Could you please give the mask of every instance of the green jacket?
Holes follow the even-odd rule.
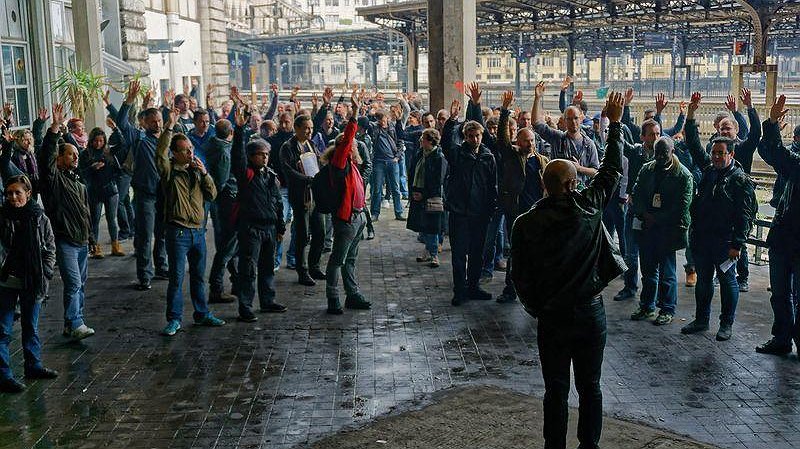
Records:
[[[177,166],[169,157],[169,148],[172,137],[175,133],[170,130],[164,130],[159,138],[156,151],[156,163],[165,199],[164,204],[165,220],[166,224],[173,224],[187,228],[196,229],[202,228],[205,216],[204,201],[213,201],[217,193],[214,181],[208,172],[204,174],[196,169]]]
[[[645,213],[653,214],[655,223],[650,228],[643,224],[643,229],[637,232],[639,238],[660,238],[662,251],[671,251],[686,248],[688,241],[688,231],[691,219],[689,210],[692,199],[694,193],[692,175],[679,161],[673,154],[672,167],[668,170],[660,184],[657,180],[655,161],[649,162],[643,165],[633,190],[633,212],[635,217],[644,222]],[[660,207],[656,207],[654,199],[656,194],[660,195]]]

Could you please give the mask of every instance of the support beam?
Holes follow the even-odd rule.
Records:
[[[521,96],[521,60],[522,46],[523,38],[522,33],[519,33],[518,45],[516,54],[514,58],[515,68],[515,97],[519,99]]]
[[[102,50],[101,37],[99,31],[99,0],[86,0],[73,2],[73,21],[77,68],[89,70],[96,74],[103,74]],[[99,102],[87,108],[84,119],[85,126],[88,130],[105,124],[105,117],[103,105]]]
[[[429,72],[430,98],[430,110],[440,110],[453,99],[463,100],[463,93],[458,91],[456,87],[457,82],[464,83],[472,81],[475,76],[476,48],[476,0],[428,0]]]
[[[418,85],[418,65],[419,59],[418,54],[419,50],[416,36],[413,34],[405,37],[407,71],[407,79],[406,92],[416,92]]]
[[[373,85],[377,87],[378,83],[377,72],[380,54],[376,53],[370,53],[371,75],[371,81]]]
[[[575,52],[576,42],[576,36],[574,32],[567,35],[567,52],[566,65],[567,75],[574,79]],[[567,98],[571,98],[574,93],[574,83],[572,83],[567,90]]]
[[[226,17],[223,2],[197,2],[198,11],[201,33],[201,45],[203,85],[211,84],[217,97],[212,99],[219,104],[226,99],[230,83],[227,36],[226,29]]]
[[[601,52],[600,83],[600,87],[606,86],[607,80],[608,63],[607,59],[607,48],[604,46]]]
[[[774,21],[775,13],[778,8],[777,2],[761,0],[736,0],[750,16],[752,20],[753,30],[753,39],[752,43],[753,51],[753,64],[766,64],[768,32]]]

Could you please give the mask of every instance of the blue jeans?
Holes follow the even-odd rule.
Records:
[[[604,210],[602,221],[612,238],[616,235],[619,243],[620,254],[625,255],[626,251],[625,218],[627,206],[626,204],[620,202],[617,195],[615,195]]]
[[[505,239],[504,220],[504,214],[499,208],[492,216],[489,222],[484,242],[484,246],[483,263],[481,273],[482,275],[493,276],[494,265],[502,259]]]
[[[793,291],[793,287],[797,285],[797,279],[800,275],[800,254],[794,254],[774,248],[769,248],[769,267],[771,291],[771,296],[770,300],[774,316],[774,321],[771,333],[781,344],[790,344],[793,337],[796,342],[800,342],[800,295],[797,291]]]
[[[676,254],[675,250],[667,251],[660,249],[661,243],[658,238],[650,234],[644,234],[639,236],[641,270],[642,274],[642,289],[640,299],[640,308],[647,310],[656,310],[656,297],[661,313],[675,314],[677,301]]]
[[[163,203],[154,195],[137,191],[134,198],[136,209],[136,228],[135,245],[137,264],[137,277],[140,282],[150,282],[154,274],[153,267],[153,258],[155,258],[155,273],[168,272],[167,255],[164,238],[164,230]]]
[[[222,293],[224,288],[224,274],[226,266],[230,274],[231,283],[233,292],[237,292],[237,277],[238,271],[235,264],[234,258],[237,254],[238,250],[238,242],[236,230],[230,223],[231,204],[226,201],[225,203],[219,203],[215,201],[211,203],[210,210],[214,232],[215,252],[209,276],[209,290],[213,293]]]
[[[63,285],[64,321],[64,326],[69,329],[75,329],[84,324],[83,312],[85,297],[85,286],[88,276],[88,245],[78,245],[57,237],[56,242],[56,259]]]
[[[287,265],[295,266],[295,237],[293,217],[292,209],[288,199],[288,189],[283,187],[280,189],[282,198],[284,223],[288,223],[292,222],[291,231],[291,235],[286,254],[286,259]],[[275,266],[276,268],[280,266],[283,255],[283,241],[276,243]]]
[[[408,190],[407,173],[406,164],[405,151],[399,159],[398,165],[399,175],[399,183],[400,191],[402,195],[407,197],[409,192]]]
[[[195,321],[199,321],[209,315],[207,298],[204,277],[206,262],[206,229],[191,229],[169,224],[166,230],[166,244],[170,267],[169,274],[169,283],[167,291],[167,300],[166,317],[167,321],[181,321],[183,309],[183,282],[185,274],[187,258],[189,263],[190,291],[194,312],[193,317]]]
[[[117,241],[119,233],[117,218],[119,201],[119,194],[104,198],[89,197],[89,201],[91,220],[91,225],[92,239],[95,244],[98,244],[99,227],[102,212],[105,208],[105,213],[106,221],[111,241]]]
[[[28,371],[42,368],[41,357],[41,344],[38,334],[38,325],[41,303],[37,303],[34,298],[27,296],[30,295],[22,290],[0,287],[0,380],[10,379],[14,377],[10,365],[9,345],[13,334],[13,319],[16,303],[19,298],[21,317],[20,321],[25,370]]]
[[[440,234],[432,234],[422,233],[421,235],[427,251],[431,256],[438,256],[438,246],[440,242]]]
[[[624,275],[624,288],[634,293],[638,290],[639,247],[639,244],[632,228],[632,224],[634,215],[632,207],[627,207],[624,223],[624,235],[625,245],[624,260],[628,268]]]
[[[333,217],[333,243],[326,269],[326,297],[331,300],[338,299],[338,279],[341,270],[343,286],[347,297],[353,297],[360,293],[356,275],[356,263],[362,234],[366,224],[366,215],[362,212],[353,214],[349,223],[342,220],[337,217]]]
[[[394,211],[396,216],[402,215],[403,208],[399,186],[399,178],[400,176],[398,163],[393,161],[375,161],[373,166],[372,181],[371,203],[370,207],[373,220],[379,217],[381,209],[382,191],[384,184],[388,183],[393,198],[394,206]]]
[[[708,323],[710,318],[711,304],[714,293],[713,279],[715,271],[719,280],[721,301],[720,324],[733,324],[739,297],[739,289],[736,277],[736,269],[735,264],[724,273],[719,268],[719,264],[727,260],[727,254],[712,249],[695,246],[692,250],[697,278],[697,283],[695,287],[696,311],[695,318],[701,322]]]
[[[239,249],[239,262],[240,284],[238,288],[239,292],[239,315],[243,317],[252,316],[252,304],[255,296],[256,282],[258,287],[259,304],[262,310],[274,302],[276,294],[274,282],[274,258],[276,239],[276,231],[275,226],[259,227],[250,226],[242,223],[238,231]]]

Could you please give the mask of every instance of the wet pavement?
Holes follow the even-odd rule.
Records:
[[[373,303],[372,311],[347,311],[341,316],[325,315],[324,285],[308,288],[297,285],[295,272],[282,268],[277,275],[278,300],[290,308],[286,314],[260,315],[257,324],[236,323],[236,305],[212,305],[215,314],[229,321],[222,329],[191,326],[191,304],[186,300],[183,331],[171,338],[157,334],[164,324],[166,281],[156,282],[152,291],[140,293],[129,286],[136,276],[133,257],[91,260],[86,306],[87,323],[98,331],[96,336],[74,344],[61,337],[60,281],[55,281],[40,323],[45,364],[62,372],[56,381],[33,381],[22,395],[0,395],[0,447],[139,448],[281,448],[298,447],[349,426],[364,425],[380,415],[413,407],[435,392],[454,386],[490,384],[541,397],[543,388],[535,342],[535,323],[519,306],[475,301],[458,308],[451,306],[449,251],[446,244],[442,267],[434,270],[413,261],[422,246],[398,221],[377,222],[378,239],[363,242],[358,268],[363,292]],[[676,322],[664,327],[627,320],[635,304],[609,301],[621,284],[617,280],[606,290],[609,336],[605,354],[603,384],[605,406],[608,414],[681,434],[726,448],[800,448],[800,362],[795,354],[785,358],[755,354],[754,346],[768,339],[771,322],[766,266],[751,265],[751,291],[741,295],[733,339],[722,343],[714,341],[715,325],[707,335],[683,336],[678,329],[693,316],[693,290],[681,286]],[[15,373],[22,374],[22,357],[18,329],[12,347]],[[503,273],[497,273],[487,289],[500,293]],[[719,301],[716,297],[712,316],[718,313]],[[574,390],[570,402],[578,404]]]

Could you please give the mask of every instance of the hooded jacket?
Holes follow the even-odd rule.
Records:
[[[473,217],[484,217],[488,220],[497,208],[497,172],[495,158],[488,149],[482,144],[475,153],[466,143],[457,146],[454,141],[454,135],[458,124],[455,119],[449,119],[443,128],[442,149],[448,164],[448,172],[445,183],[445,208],[452,213]]]

